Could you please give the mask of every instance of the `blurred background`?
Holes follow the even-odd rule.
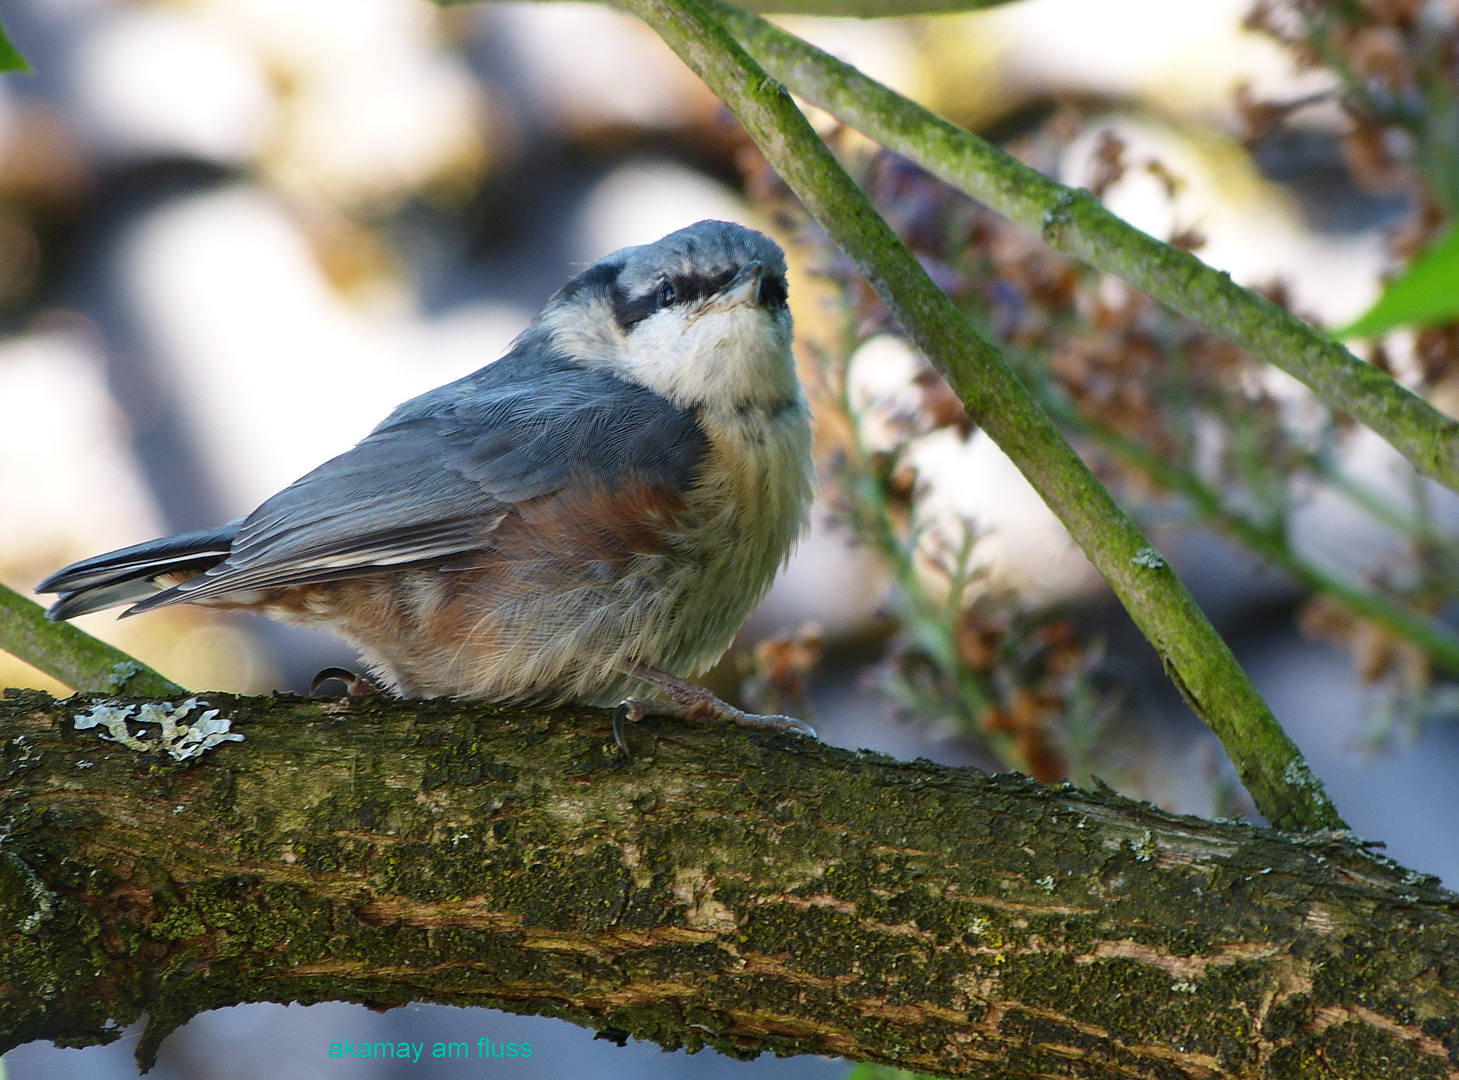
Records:
[[[0,19],[35,71],[0,80],[0,581],[25,592],[63,563],[130,543],[232,519],[362,436],[398,402],[496,359],[560,283],[600,255],[712,216],[770,231],[789,251],[801,373],[815,405],[823,489],[812,532],[709,684],[745,704],[806,714],[830,743],[1113,787],[1183,813],[1255,817],[1221,750],[1168,684],[1157,661],[1061,528],[798,208],[724,109],[649,32],[593,4],[482,3],[442,11],[420,0],[3,0]],[[812,119],[946,290],[1001,346],[1193,589],[1355,829],[1407,865],[1459,883],[1459,735],[1444,653],[1459,587],[1459,498],[1416,477],[1384,443],[1329,412],[1292,381],[1106,277],[1081,268],[813,110]],[[1347,325],[1454,219],[1458,171],[1443,150],[1459,64],[1454,1],[1376,0],[1348,6],[1239,0],[1023,0],[985,13],[894,21],[782,19],[783,25],[973,130],[1322,326]],[[434,1006],[375,1013],[339,1005],[241,1007],[204,1014],[168,1039],[153,1077],[173,1078],[456,1076],[458,1068],[329,1061],[330,1040],[530,1040],[535,1054],[501,1069],[523,1077],[844,1077],[848,1063],[808,1058],[746,1062],[613,1045],[560,1021]],[[247,618],[173,607],[125,623],[104,612],[78,622],[192,689],[306,691],[314,672],[355,658],[332,637]],[[1355,347],[1443,408],[1459,408],[1459,329],[1443,324],[1396,330]],[[133,1077],[135,1036],[81,1051],[33,1043],[4,1057],[9,1079]],[[0,684],[66,689],[0,652]],[[1337,580],[1375,600],[1361,615],[1319,586]],[[1405,634],[1384,611],[1419,613],[1432,635]]]

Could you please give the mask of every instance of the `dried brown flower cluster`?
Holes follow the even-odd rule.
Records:
[[[901,232],[922,261],[953,287],[949,291],[1023,369],[1056,417],[1076,420],[1096,446],[1103,434],[1129,441],[1216,490],[1249,501],[1253,491],[1272,501],[1312,456],[1314,433],[1293,429],[1263,367],[1246,352],[1192,322],[1177,317],[1124,284],[1071,262],[1030,234],[966,200],[892,155],[878,154],[865,170],[868,188],[894,224],[915,223]],[[1106,454],[1102,471],[1120,486],[1145,500],[1165,498],[1169,486],[1137,464]],[[1112,181],[1121,165],[1122,149],[1115,135],[1104,135],[1096,152],[1096,175]],[[886,317],[865,293],[857,293],[861,325],[880,325]],[[941,388],[928,399],[939,402],[953,394],[930,370],[927,377]],[[1284,305],[1285,293],[1276,283],[1268,291],[1269,298]],[[923,426],[935,427],[947,412],[942,404]],[[926,223],[947,222],[941,233]]]
[[[793,631],[783,631],[764,639],[755,646],[751,657],[752,671],[741,692],[752,709],[765,714],[790,714],[809,719],[806,695],[808,680],[824,653],[825,644],[823,631],[816,623],[806,622]]]
[[[883,658],[868,675],[906,716],[939,724],[986,747],[1002,764],[1050,781],[1088,774],[1093,733],[1107,716],[1115,696],[1095,685],[1103,653],[1082,636],[1074,622],[989,582],[969,561],[979,535],[977,522],[953,522],[954,543],[930,528],[919,510],[929,480],[918,473],[911,450],[918,441],[947,430],[965,439],[973,429],[959,398],[931,366],[923,363],[895,408],[855,406],[848,388],[848,360],[864,340],[895,328],[879,300],[814,226],[806,221],[774,176],[749,157],[751,190],[839,290],[842,317],[831,342],[814,349],[813,371],[808,372],[820,427],[827,493],[841,522],[859,542],[883,558],[895,585],[886,607],[896,626]],[[864,181],[878,205],[941,287],[968,310],[985,309],[1007,335],[1031,348],[1056,339],[1056,328],[1077,305],[1083,271],[891,155],[880,154],[861,160]],[[770,654],[779,657],[789,643],[775,642]],[[1001,276],[989,276],[988,265],[1001,267]],[[882,435],[868,439],[870,425]]]
[[[1402,193],[1412,208],[1404,223],[1389,232],[1388,243],[1396,273],[1453,222],[1459,207],[1459,10],[1452,4],[1414,0],[1258,0],[1246,20],[1247,27],[1268,34],[1289,47],[1300,67],[1325,67],[1338,77],[1338,98],[1348,129],[1341,139],[1345,162],[1355,182],[1370,190]],[[1459,336],[1452,325],[1423,330],[1416,345],[1423,388],[1459,378]],[[1251,142],[1264,137],[1318,99],[1278,102],[1259,101],[1246,89],[1237,98]]]
[[[1357,586],[1426,618],[1459,598],[1457,547],[1426,517],[1342,474],[1338,461],[1351,425],[1239,348],[1119,282],[1067,260],[1036,237],[973,203],[903,160],[849,136],[833,139],[876,205],[939,285],[1001,349],[1130,510],[1223,531],[1303,582],[1321,581],[1327,570],[1307,563],[1290,541],[1294,516],[1311,493],[1328,485],[1408,541],[1403,560],[1375,566]],[[747,158],[750,191],[840,288],[844,319],[838,340],[811,349],[829,483],[836,509],[854,536],[884,558],[897,588],[889,607],[899,629],[874,677],[907,714],[943,721],[1012,765],[1045,779],[1086,774],[1101,748],[1094,736],[1122,696],[1100,676],[1101,656],[1070,619],[986,582],[966,565],[978,522],[963,523],[969,540],[960,552],[933,552],[918,508],[929,483],[912,464],[911,445],[946,428],[966,438],[972,427],[955,394],[928,365],[919,371],[899,416],[867,418],[847,394],[847,358],[869,337],[896,329],[882,304],[762,164]],[[1348,86],[1343,100],[1354,125],[1344,143],[1354,175],[1367,184],[1401,179],[1415,194],[1412,222],[1391,238],[1396,261],[1404,261],[1450,217],[1432,167],[1437,158],[1418,153],[1411,121],[1439,77],[1458,101],[1456,30],[1426,26],[1406,3],[1334,4],[1266,0],[1249,20],[1295,49],[1303,63],[1333,65]],[[1332,596],[1318,595],[1302,623],[1311,633],[1347,645],[1360,675],[1385,693],[1383,715],[1422,715],[1433,695],[1432,666],[1423,643],[1383,620],[1357,616]],[[1088,174],[1096,194],[1111,187],[1131,168],[1144,168],[1175,198],[1183,180],[1157,161],[1131,162],[1121,139],[1107,131],[1097,137]],[[1426,387],[1459,375],[1459,331],[1444,327],[1418,335],[1414,358]],[[1087,125],[1074,108],[1064,106],[1012,152],[1049,161]],[[1237,99],[1255,138],[1274,129],[1313,100],[1267,104],[1243,91]],[[897,434],[892,446],[870,446],[859,436],[869,419]],[[1200,248],[1204,238],[1188,228],[1166,239],[1179,247]],[[1285,288],[1277,281],[1262,291],[1278,306],[1289,306]]]
[[[1245,24],[1284,43],[1302,68],[1324,68],[1336,76],[1336,93],[1290,102],[1262,102],[1245,90],[1237,98],[1252,143],[1296,120],[1313,101],[1335,98],[1348,128],[1342,136],[1343,158],[1354,181],[1366,189],[1405,195],[1409,212],[1386,236],[1395,276],[1459,218],[1459,8],[1452,3],[1408,0],[1258,0]],[[1361,618],[1331,600],[1318,597],[1305,611],[1303,624],[1310,632],[1349,647],[1359,676],[1375,685],[1387,684],[1421,718],[1444,695],[1432,685],[1433,662],[1423,648],[1373,620]],[[1426,492],[1416,483],[1411,516],[1388,521],[1406,539],[1405,557],[1369,572],[1371,586],[1430,616],[1438,616],[1459,597],[1453,540],[1432,518]],[[1459,322],[1418,329],[1402,363],[1394,363],[1392,349],[1381,340],[1372,344],[1370,361],[1398,375],[1440,407],[1452,412],[1459,399]]]

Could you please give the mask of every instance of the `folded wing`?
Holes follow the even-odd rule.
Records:
[[[193,555],[190,566],[207,568],[138,602],[127,615],[178,602],[319,582],[417,564],[444,564],[490,547],[492,533],[516,505],[580,481],[614,486],[628,478],[678,492],[690,485],[706,439],[694,415],[649,391],[538,350],[528,341],[481,371],[405,403],[354,448],[317,468],[226,529],[234,531],[223,558]],[[155,589],[160,567],[147,564],[144,544],[114,569],[145,585],[130,585],[96,565],[123,552],[75,564],[43,583],[42,591],[66,591],[57,608],[87,609],[134,599],[136,588]]]

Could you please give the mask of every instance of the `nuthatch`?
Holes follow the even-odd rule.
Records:
[[[60,594],[48,614],[55,621],[129,602],[129,615],[180,602],[247,610],[336,630],[357,648],[373,677],[403,697],[440,696],[552,704],[619,705],[614,727],[647,714],[718,717],[746,727],[814,733],[798,719],[746,715],[682,679],[716,663],[805,528],[813,483],[809,413],[793,364],[784,254],[770,238],[734,224],[704,220],[653,243],[610,254],[564,285],[500,360],[401,405],[363,440],[228,525],[153,541],[77,562],[46,579],[36,591]],[[652,686],[654,699],[632,696]]]

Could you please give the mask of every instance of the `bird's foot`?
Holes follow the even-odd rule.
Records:
[[[363,697],[378,692],[378,688],[368,679],[340,667],[329,667],[318,672],[311,683],[311,695],[317,695],[322,686],[331,681],[338,681],[344,684],[347,695],[351,698]]]
[[[725,722],[741,728],[776,733],[792,732],[811,738],[818,738],[815,729],[804,721],[789,716],[748,713],[725,702],[706,690],[687,681],[641,664],[630,662],[622,670],[652,685],[658,693],[654,698],[630,697],[620,704],[613,714],[613,731],[616,743],[626,756],[631,756],[624,735],[624,722],[636,722],[649,715],[667,716],[692,722],[713,721]]]

